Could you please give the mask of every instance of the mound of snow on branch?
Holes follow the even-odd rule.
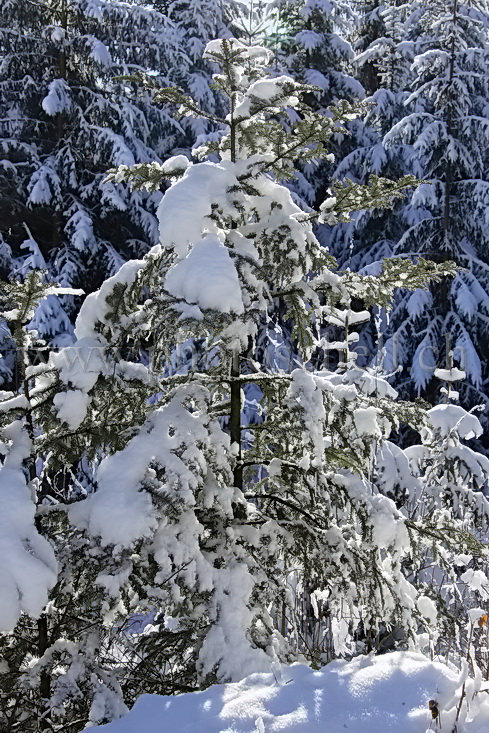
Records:
[[[233,312],[241,315],[244,311],[240,285],[236,269],[227,249],[215,235],[208,234],[201,240],[194,244],[190,252],[168,271],[165,282],[165,288],[173,295],[189,303],[195,304],[204,309],[212,309],[222,312]]]
[[[425,733],[435,727],[428,706],[429,700],[436,700],[440,711],[442,730],[452,731],[462,691],[463,677],[441,663],[431,661],[421,654],[409,652],[394,652],[376,657],[361,656],[349,662],[336,660],[317,672],[299,664],[284,668],[276,673],[254,674],[237,683],[213,686],[202,692],[185,694],[175,697],[144,695],[138,700],[131,712],[118,721],[90,729],[102,733],[222,733],[339,733]],[[472,700],[468,712],[464,701],[457,724],[457,733],[487,733],[489,727],[489,697],[484,691],[472,699],[472,682],[467,680],[464,700]]]

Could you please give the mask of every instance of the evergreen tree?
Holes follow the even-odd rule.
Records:
[[[122,3],[101,1],[96,6],[84,0],[41,0],[27,5],[20,0],[9,0],[0,6],[0,139],[3,161],[0,171],[0,253],[3,277],[36,267],[46,268],[54,281],[91,291],[128,259],[145,250],[158,239],[154,211],[160,197],[127,191],[124,187],[102,183],[108,166],[164,159],[186,136],[168,112],[152,106],[134,87],[113,77],[143,69],[158,70],[158,79],[185,81],[190,62],[182,48],[182,34],[175,23],[137,2]],[[43,301],[35,326],[55,346],[71,340],[74,299],[48,299]]]
[[[312,222],[340,220],[359,207],[388,205],[413,179],[396,182],[373,178],[370,186],[340,183],[316,214],[301,210],[281,181],[294,174],[294,160],[327,155],[327,142],[355,112],[343,103],[326,119],[300,101],[312,89],[284,76],[270,78],[263,67],[267,51],[232,40],[210,42],[206,54],[223,68],[214,81],[230,101],[226,135],[207,149],[219,161],[191,163],[183,155],[158,164],[119,168],[110,178],[152,190],[168,179],[173,180],[158,209],[162,243],[141,260],[128,263],[85,301],[76,324],[77,344],[52,357],[43,378],[44,389],[57,391],[50,411],[44,403],[45,436],[59,462],[73,462],[73,455],[95,455],[101,444],[110,454],[95,469],[96,490],[70,508],[69,520],[86,533],[104,565],[97,582],[108,589],[115,606],[130,598],[134,610],[162,607],[161,622],[144,637],[143,649],[161,671],[169,661],[162,640],[173,634],[184,643],[180,659],[192,684],[240,677],[252,670],[267,669],[274,658],[291,655],[282,638],[300,633],[292,621],[287,579],[292,566],[327,599],[335,654],[352,653],[359,624],[372,640],[383,628],[398,624],[412,637],[424,615],[416,610],[416,589],[404,579],[403,558],[416,562],[409,531],[434,541],[415,520],[408,523],[392,501],[372,489],[372,449],[403,421],[415,426],[424,422],[421,406],[395,402],[395,393],[380,376],[356,369],[350,347],[355,339],[350,326],[369,317],[364,306],[387,305],[396,286],[423,287],[430,278],[454,271],[451,266],[386,260],[381,277],[334,273],[335,264],[313,234]],[[252,375],[245,366],[261,323],[284,300],[305,367],[267,370],[255,362]],[[191,336],[204,336],[213,358],[205,372],[161,377],[161,366],[176,344]],[[343,360],[337,371],[315,370],[307,363],[323,321],[344,327]],[[242,424],[242,387],[250,382],[260,388],[261,425]],[[173,88],[156,92],[156,99],[174,100],[182,114],[198,114],[196,103]],[[142,342],[151,344],[151,369],[132,363],[129,356]],[[293,105],[299,116],[289,131],[284,130],[283,119]],[[75,355],[85,353],[83,369]]]
[[[389,371],[401,366],[405,369],[397,383],[405,396],[416,390],[434,401],[434,369],[445,362],[446,353],[453,350],[455,361],[467,372],[468,380],[461,385],[461,400],[468,406],[487,401],[484,385],[486,315],[488,276],[484,243],[487,239],[487,229],[482,212],[486,206],[487,174],[487,116],[488,86],[484,69],[487,63],[487,31],[489,16],[487,3],[434,2],[425,8],[391,3],[390,12],[406,19],[391,36],[387,47],[385,38],[377,39],[359,58],[360,63],[375,61],[381,88],[373,95],[380,136],[376,144],[364,151],[356,151],[339,165],[338,176],[353,173],[357,180],[365,180],[365,170],[372,166],[374,170],[391,175],[413,173],[426,181],[393,216],[361,214],[354,229],[332,232],[333,252],[344,252],[341,261],[355,268],[379,266],[381,257],[396,254],[454,260],[463,268],[452,283],[429,293],[415,292],[400,296],[389,325],[378,324],[388,335],[383,366]],[[389,65],[382,67],[379,57],[389,58],[388,48],[397,74],[386,76]],[[364,335],[371,359],[375,335]],[[415,58],[408,76],[406,63],[414,52]],[[388,20],[387,3],[378,16]],[[390,90],[385,88],[389,78],[394,85]],[[352,240],[350,250],[346,242],[350,236]]]
[[[2,556],[7,591],[2,597],[1,671],[2,723],[12,730],[73,730],[120,715],[140,692],[175,692],[268,669],[275,659],[294,659],[298,645],[316,661],[373,648],[390,629],[399,628],[415,644],[420,627],[435,629],[434,604],[415,585],[428,551],[438,564],[455,545],[467,555],[481,546],[459,526],[458,506],[472,502],[472,486],[447,483],[442,512],[410,517],[397,499],[424,480],[429,451],[416,475],[407,470],[408,456],[387,440],[402,423],[428,431],[428,416],[422,404],[402,402],[380,374],[355,365],[355,325],[367,321],[371,306],[387,308],[397,287],[426,288],[430,280],[455,271],[449,262],[385,260],[379,277],[340,271],[312,232],[314,223],[346,220],[355,209],[389,205],[415,178],[395,182],[372,177],[369,185],[338,183],[316,213],[300,208],[283,182],[295,174],[295,161],[328,155],[328,144],[356,112],[347,102],[335,106],[327,119],[304,104],[314,90],[285,76],[269,77],[267,50],[231,39],[210,42],[205,55],[223,70],[213,79],[229,103],[226,118],[217,119],[227,133],[207,146],[208,159],[193,163],[185,156],[112,170],[108,183],[153,192],[170,182],[158,208],[160,243],[140,259],[130,261],[85,300],[76,323],[76,344],[51,353],[46,365],[25,364],[40,341],[29,328],[37,301],[56,294],[40,271],[27,272],[23,282],[6,287],[4,319],[10,323],[21,375],[19,394],[3,394],[1,492],[9,497],[8,473],[13,469],[19,487],[7,507],[13,519]],[[282,368],[254,360],[258,334],[281,302],[286,306],[301,363]],[[329,657],[308,646],[307,629],[293,613],[300,586],[323,607]],[[209,352],[205,370],[167,376],[168,358],[187,338],[202,338]],[[176,104],[181,113],[216,120],[175,87],[157,90],[151,77],[145,82],[157,100]],[[255,384],[262,423],[251,425],[242,412],[244,386]],[[343,357],[335,371],[310,360],[317,348],[338,350]],[[328,322],[345,333],[332,344],[322,334]],[[137,614],[144,628],[137,644],[128,627]],[[141,346],[151,355],[147,367],[138,360]],[[299,118],[287,129],[291,106]],[[296,593],[290,591],[291,572],[296,574]],[[374,457],[385,447],[383,465]],[[115,622],[113,635],[103,630]]]
[[[357,53],[353,62],[358,78],[364,82],[370,95],[365,99],[365,115],[356,123],[355,144],[351,150],[342,150],[332,177],[338,179],[347,178],[367,184],[371,173],[384,175],[394,179],[408,173],[411,148],[405,142],[388,146],[384,145],[384,137],[405,115],[405,102],[409,95],[406,88],[410,78],[410,68],[413,56],[412,44],[404,40],[404,21],[408,12],[408,5],[397,0],[360,3],[358,23],[352,31],[352,44]],[[399,200],[392,209],[376,209],[354,213],[350,222],[326,228],[321,235],[322,240],[342,266],[356,271],[373,273],[380,272],[382,258],[392,256],[396,245],[408,226],[405,216],[406,198]],[[363,364],[373,364],[378,346],[379,329],[385,328],[384,319],[379,317],[362,327],[357,349]]]
[[[487,239],[487,225],[480,213],[486,208],[488,168],[485,153],[489,124],[487,115],[489,91],[486,69],[488,56],[487,37],[489,10],[487,3],[476,1],[462,4],[455,0],[449,3],[435,2],[411,15],[408,29],[416,44],[411,93],[406,103],[408,114],[385,136],[386,145],[411,144],[410,169],[426,181],[414,195],[406,212],[407,229],[396,245],[395,252],[426,255],[436,260],[452,259],[464,267],[451,284],[427,294],[414,293],[401,299],[393,319],[393,335],[387,344],[387,363],[395,359],[402,365],[412,362],[411,379],[415,388],[433,394],[433,368],[444,364],[446,351],[453,351],[455,360],[467,373],[467,382],[460,387],[463,404],[470,405],[487,400],[483,388],[489,281],[484,244]]]
[[[303,83],[314,85],[318,89],[311,94],[310,104],[327,116],[328,105],[343,99],[351,101],[363,98],[363,88],[352,75],[353,51],[347,37],[354,16],[348,1],[338,0],[323,2],[319,0],[306,0],[298,2],[286,0],[275,0],[272,4],[276,12],[274,38],[277,70],[281,69]],[[329,159],[311,160],[308,164],[301,166],[294,183],[294,188],[307,203],[317,207],[325,197],[332,171],[331,164],[341,149],[343,155],[351,132],[355,130],[355,123],[349,123],[342,134],[338,133],[331,141]]]
[[[214,38],[225,38],[230,36],[242,13],[242,8],[236,0],[229,0],[224,3],[218,0],[154,0],[153,6],[178,27],[182,35],[182,46],[188,58],[188,66],[179,77],[175,75],[172,80],[188,91],[200,106],[208,112],[220,114],[223,101],[220,95],[212,86],[212,64],[202,56],[207,43]],[[199,117],[182,119],[182,123],[188,134],[188,147],[192,147],[196,140],[213,130],[214,124]]]
[[[354,4],[357,15],[357,19],[352,34],[354,39],[352,44],[357,56],[369,50],[370,46],[386,36],[385,25],[382,15],[385,8],[384,0],[360,0]],[[368,58],[357,68],[357,77],[368,95],[373,94],[380,87],[380,76],[377,64],[379,59],[377,55],[372,59]]]
[[[358,14],[358,19],[351,33],[358,79],[369,96],[373,96],[379,89],[397,89],[406,85],[402,83],[407,70],[405,61],[410,43],[404,37],[404,23],[406,16],[410,11],[409,3],[402,0],[360,0],[354,4]]]
[[[408,7],[393,0],[364,4],[358,29],[353,35],[357,52],[354,62],[359,78],[366,79],[367,88],[372,94],[366,98],[366,113],[357,131],[357,144],[352,151],[339,160],[334,174],[336,178],[348,177],[360,182],[367,182],[371,172],[395,178],[407,173],[410,148],[405,143],[386,148],[382,139],[405,114],[405,102],[408,96],[406,89],[410,76],[409,68],[412,60],[411,44],[404,42],[403,19],[406,15]],[[405,202],[401,200],[392,211],[378,210],[359,212],[352,223],[343,226],[332,228],[325,240],[331,250],[343,265],[359,270],[392,255],[396,243],[404,231],[405,224],[402,214]]]
[[[2,461],[0,468],[0,500],[2,505],[0,579],[1,593],[0,616],[0,725],[3,731],[41,731],[80,730],[86,721],[105,722],[126,712],[113,658],[113,640],[103,622],[103,590],[93,585],[98,566],[87,553],[87,542],[66,521],[66,508],[83,488],[70,467],[51,471],[49,449],[39,448],[40,427],[35,419],[35,406],[44,394],[32,391],[32,355],[46,346],[28,326],[41,300],[77,293],[45,283],[44,272],[36,270],[28,273],[22,282],[15,280],[10,285],[3,283],[0,291],[3,317],[10,326],[17,391],[0,393],[0,426]]]
[[[314,0],[307,0],[299,2],[289,2],[285,0],[278,0],[272,4],[276,8],[277,16],[276,21],[281,40],[280,54],[291,74],[300,78],[303,82],[315,85],[324,93],[324,100],[336,100],[346,98],[355,98],[362,91],[358,83],[348,73],[348,65],[353,57],[351,46],[345,38],[347,30],[353,19],[350,3],[341,0],[325,3]]]
[[[419,478],[406,499],[406,510],[410,516],[428,517],[435,522],[448,511],[453,514],[459,529],[469,541],[467,546],[468,552],[461,552],[457,545],[435,558],[430,548],[426,548],[424,563],[416,575],[416,583],[441,611],[439,632],[432,640],[432,649],[457,663],[461,653],[467,658],[473,653],[471,662],[476,677],[475,665],[482,662],[480,654],[484,649],[470,651],[471,638],[474,634],[474,610],[485,605],[489,596],[487,557],[482,544],[487,533],[488,513],[486,490],[489,477],[489,459],[465,443],[483,435],[483,429],[474,409],[468,411],[458,404],[459,393],[454,389],[465,377],[465,373],[453,365],[453,354],[449,354],[447,368],[435,370],[435,378],[446,383],[441,389],[442,402],[429,409],[427,426],[421,431],[421,444],[408,447],[405,451],[412,473]],[[469,532],[475,540],[470,541]]]

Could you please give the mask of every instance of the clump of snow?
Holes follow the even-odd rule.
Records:
[[[12,441],[9,450],[0,471],[0,501],[2,509],[0,513],[0,631],[10,631],[16,624],[23,611],[36,618],[41,613],[47,602],[49,591],[57,581],[57,562],[52,548],[48,541],[38,533],[34,523],[35,505],[32,499],[31,486],[26,483],[23,467],[23,463],[30,454],[31,445],[29,438],[20,421],[16,421],[4,430],[4,436]]]
[[[466,374],[463,370],[453,367],[449,369],[435,369],[434,374],[435,377],[443,381],[452,382],[464,380],[466,378]]]
[[[296,107],[299,103],[298,97],[291,91],[297,86],[291,77],[287,76],[280,76],[275,78],[260,79],[251,84],[243,98],[234,111],[235,117],[243,119],[250,116],[255,107],[255,103],[262,107],[268,104],[272,104],[281,107]]]
[[[470,622],[473,624],[480,620],[484,615],[486,615],[487,611],[481,608],[473,608],[469,610],[468,614]]]
[[[207,235],[201,240],[195,243],[188,255],[169,270],[165,280],[165,287],[167,291],[176,297],[197,305],[203,309],[211,309],[227,313],[233,312],[239,315],[244,312],[244,308],[239,280],[235,266],[228,250],[215,235]]]
[[[122,265],[116,274],[106,280],[98,291],[89,294],[82,305],[75,324],[75,333],[78,343],[83,339],[99,339],[100,335],[96,327],[99,322],[104,323],[106,318],[106,313],[109,308],[106,299],[113,291],[116,284],[126,285],[129,286],[133,284],[138,274],[145,264],[143,260],[131,260]]]
[[[429,597],[425,596],[419,596],[417,600],[417,607],[423,617],[427,619],[429,623],[435,626],[437,621],[437,611],[435,603]]]
[[[93,387],[104,367],[104,347],[97,339],[89,338],[84,338],[79,340],[73,345],[51,354],[51,361],[58,370],[61,381],[80,390],[87,391]],[[55,398],[54,403],[60,410],[62,405],[68,398],[63,397],[67,393],[63,393]],[[68,412],[64,412],[63,416],[58,414],[59,419],[66,421],[68,425],[72,421],[76,421],[77,417],[73,415],[71,419],[67,419]],[[80,407],[82,397],[72,399],[74,407],[75,400]]]
[[[185,441],[197,442],[208,436],[199,422],[198,414],[190,414],[183,405],[186,393],[183,388],[172,402],[153,412],[139,431],[128,443],[124,449],[104,458],[97,470],[97,491],[81,501],[72,505],[70,509],[70,519],[81,528],[88,528],[92,535],[100,537],[101,544],[128,547],[141,538],[152,537],[157,526],[156,511],[151,499],[151,495],[145,488],[151,463],[157,459],[165,469],[167,477],[165,484],[166,491],[178,489],[178,499],[194,503],[193,491],[199,478],[188,469],[184,459],[190,457],[187,451],[182,459],[178,453]]]
[[[89,35],[87,38],[91,46],[91,51],[90,55],[94,61],[102,66],[109,67],[112,63],[112,59],[111,54],[107,46],[101,41]]]
[[[24,395],[15,395],[11,392],[0,391],[0,413],[4,412],[8,412],[15,409],[29,409],[30,403]]]
[[[290,84],[292,81],[291,77],[287,76],[281,76],[271,79],[261,79],[253,83],[250,87],[248,93],[262,100],[267,101],[277,95],[282,94],[282,86],[285,84]]]
[[[461,580],[468,585],[471,589],[479,594],[481,598],[485,600],[489,599],[489,581],[486,575],[482,570],[468,569],[465,573],[460,576]]]
[[[444,730],[451,731],[455,722],[459,700],[462,693],[463,675],[454,672],[445,665],[414,652],[394,652],[376,657],[362,656],[349,662],[336,660],[317,672],[299,664],[270,673],[253,674],[240,682],[214,686],[202,692],[185,694],[175,697],[143,695],[127,715],[111,724],[91,729],[102,733],[160,733],[164,730],[174,733],[294,733],[425,733],[433,723],[428,702],[435,699],[439,708]],[[474,697],[468,715],[463,705],[457,723],[459,731],[466,733],[486,733],[489,728],[489,701],[486,694]],[[467,684],[468,697],[472,697],[470,680]]]
[[[159,205],[157,213],[161,243],[166,247],[173,247],[178,256],[183,257],[187,254],[189,246],[202,239],[202,234],[217,231],[216,223],[210,218],[213,204],[227,210],[231,204],[229,191],[239,187],[232,164],[225,162],[218,163],[206,162],[193,165],[187,162],[187,166],[183,177],[167,190]]]
[[[447,437],[454,429],[460,437],[468,440],[474,437],[479,437],[483,431],[481,424],[477,417],[458,405],[448,404],[444,404],[435,406],[428,411],[429,420],[433,429],[442,437]]]
[[[230,567],[215,569],[212,577],[213,599],[210,609],[213,622],[199,652],[198,666],[204,670],[219,669],[219,679],[239,680],[243,675],[270,669],[271,656],[267,652],[250,645],[247,630],[253,624],[254,610],[250,607],[254,584],[252,576],[244,563],[233,563]]]
[[[186,170],[191,164],[187,157],[181,154],[179,155],[173,156],[165,161],[161,166],[162,171],[167,174],[169,174]]]
[[[69,86],[65,80],[61,79],[55,79],[49,83],[48,94],[42,100],[41,105],[45,113],[50,116],[53,116],[69,109],[71,105],[71,98]]]
[[[40,205],[49,204],[52,199],[53,192],[59,184],[59,178],[56,172],[51,165],[51,161],[48,160],[34,172],[29,182],[29,195],[28,200],[29,204]]]
[[[58,419],[66,423],[71,430],[75,430],[78,428],[85,417],[89,401],[89,395],[81,390],[77,389],[58,393],[53,397],[53,402],[57,410],[57,415]]]
[[[92,534],[100,536],[102,545],[112,544],[123,547],[127,547],[140,538],[150,536],[156,527],[156,523],[151,498],[147,492],[141,491],[143,479],[145,478],[150,460],[156,451],[154,444],[155,432],[151,433],[152,426],[158,419],[159,413],[155,413],[146,431],[142,431],[130,441],[124,450],[105,458],[100,465],[97,475],[98,490],[83,501],[74,504],[70,509],[70,518],[76,525],[89,528]]]
[[[383,436],[378,424],[379,410],[373,406],[370,406],[365,408],[357,408],[354,412],[354,421],[356,430],[359,436],[366,435],[374,436],[380,439]]]
[[[412,319],[415,319],[423,314],[426,310],[432,306],[433,298],[432,294],[428,291],[417,289],[409,296],[407,303],[407,312]],[[422,187],[420,185],[417,190]]]

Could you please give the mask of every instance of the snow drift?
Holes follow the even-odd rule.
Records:
[[[271,673],[251,675],[240,682],[214,686],[202,692],[170,697],[143,695],[127,715],[114,723],[90,729],[104,733],[273,733],[281,731],[292,733],[423,733],[429,730],[452,732],[462,692],[463,676],[441,663],[431,661],[421,654],[410,652],[393,652],[376,657],[362,656],[349,662],[335,661],[318,671],[296,664]],[[487,733],[489,729],[489,695],[484,691],[473,697],[472,681],[467,681],[464,699],[457,724],[457,733]],[[440,710],[440,719],[435,724],[428,706],[429,700],[435,700]]]

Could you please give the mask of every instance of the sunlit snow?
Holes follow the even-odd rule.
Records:
[[[254,674],[237,683],[214,686],[202,692],[170,697],[143,695],[128,715],[108,725],[90,729],[102,733],[286,733],[424,733],[434,726],[428,704],[431,699],[436,701],[441,714],[442,730],[451,731],[456,718],[463,683],[460,675],[439,662],[432,662],[421,654],[409,652],[393,652],[375,657],[361,656],[350,662],[334,661],[318,672],[299,664],[265,674]],[[461,714],[458,721],[460,731],[467,733],[486,733],[489,729],[489,699],[487,694],[480,692],[468,714]]]

